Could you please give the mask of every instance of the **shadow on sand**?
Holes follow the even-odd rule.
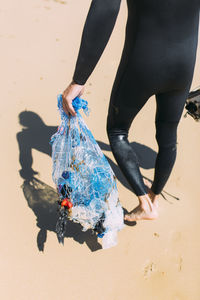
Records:
[[[38,179],[33,177],[31,180],[24,180],[22,187],[24,195],[27,201],[28,205],[33,211],[36,217],[37,221],[37,226],[39,230],[37,237],[37,245],[39,251],[44,251],[44,247],[47,237],[47,231],[51,231],[55,232],[55,227],[58,216],[57,213],[57,205],[56,200],[58,200],[57,194],[55,189]],[[65,237],[72,238],[79,243],[82,244],[85,242],[91,251],[95,251],[101,249],[101,245],[98,243],[96,235],[90,230],[83,232],[81,229],[81,225],[68,220],[67,231],[66,229]]]
[[[21,169],[19,172],[24,181],[22,185],[23,192],[29,206],[33,211],[36,217],[39,230],[37,238],[37,243],[39,251],[43,251],[47,236],[47,231],[51,231],[55,232],[55,226],[57,219],[57,194],[55,189],[41,181],[35,175],[39,173],[32,169],[33,160],[32,155],[32,149],[35,149],[48,155],[51,156],[51,145],[49,144],[50,138],[57,130],[57,126],[47,126],[43,121],[39,115],[31,111],[24,111],[19,114],[19,122],[23,127],[21,131],[17,133],[17,139],[19,147],[19,158]],[[90,230],[84,233],[81,229],[81,225],[68,221],[67,231],[65,236],[72,238],[81,244],[85,242],[91,251],[95,251],[101,249],[101,245],[98,243],[96,235]],[[140,166],[145,169],[150,169],[154,167],[156,158],[156,152],[150,148],[136,142],[131,143],[138,156]],[[105,155],[109,162],[118,180],[127,188],[131,190],[131,188],[116,163],[115,163]],[[110,146],[107,144],[100,141],[97,141],[100,147],[104,151],[111,151]],[[135,225],[137,223],[133,222],[131,225]]]

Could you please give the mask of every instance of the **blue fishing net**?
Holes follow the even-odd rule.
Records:
[[[56,133],[51,138],[53,167],[52,176],[54,182],[56,186],[59,197],[58,206],[59,204],[59,217],[56,226],[56,230],[59,242],[63,242],[68,218],[81,224],[84,231],[91,229],[96,232],[97,236],[102,238],[102,246],[104,249],[116,245],[117,241],[117,232],[123,228],[123,211],[119,201],[116,183],[116,178],[108,162],[87,126],[78,110],[82,109],[87,116],[89,112],[87,101],[77,97],[73,100],[72,104],[77,114],[75,117],[67,115],[64,111],[62,105],[62,95],[60,94],[57,99],[58,101],[58,107],[61,117],[61,123]]]

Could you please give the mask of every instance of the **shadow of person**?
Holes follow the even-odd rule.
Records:
[[[32,157],[32,149],[35,149],[48,155],[51,156],[51,146],[49,143],[50,137],[57,131],[57,126],[47,126],[43,121],[39,115],[31,111],[24,111],[19,114],[19,122],[23,127],[21,131],[17,133],[17,139],[19,147],[19,158],[20,164],[22,168],[20,172],[21,177],[27,180],[32,178],[37,172],[32,169],[33,158]]]

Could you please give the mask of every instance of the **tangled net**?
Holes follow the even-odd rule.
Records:
[[[72,104],[77,114],[75,117],[69,116],[64,112],[62,105],[62,94],[58,95],[58,107],[61,117],[61,123],[56,133],[51,138],[53,166],[52,178],[56,186],[59,197],[58,206],[59,204],[59,217],[56,226],[56,230],[59,242],[63,242],[68,218],[81,224],[84,230],[93,229],[97,234],[97,236],[102,238],[102,245],[103,249],[112,247],[117,244],[117,231],[123,228],[123,211],[119,201],[116,183],[116,178],[108,162],[84,121],[79,111],[81,107],[87,116],[89,112],[87,105],[87,101],[77,97],[73,100]]]

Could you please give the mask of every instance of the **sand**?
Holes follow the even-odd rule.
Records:
[[[77,225],[69,224],[64,246],[58,243],[54,228],[56,217],[54,211],[55,190],[51,177],[52,164],[48,142],[50,134],[54,132],[59,123],[59,115],[56,107],[57,95],[65,89],[71,80],[77,56],[83,24],[91,1],[87,0],[24,0],[16,1],[2,1],[0,10],[1,76],[1,204],[1,279],[0,299],[58,300],[68,299],[75,300],[118,300],[127,299],[150,300],[200,300],[200,262],[199,258],[200,246],[200,220],[199,215],[200,207],[199,174],[200,124],[195,122],[191,117],[182,118],[179,127],[178,150],[177,160],[172,174],[164,190],[181,199],[169,197],[160,199],[160,217],[154,221],[142,221],[133,226],[126,226],[120,233],[117,247],[102,251],[100,245],[90,233],[82,233]],[[89,103],[91,114],[87,122],[118,176],[118,187],[122,206],[128,210],[137,205],[137,199],[131,191],[119,170],[109,148],[105,127],[109,96],[122,50],[127,10],[123,0],[117,23],[107,48],[95,70],[87,82],[84,97]],[[153,96],[136,119],[130,131],[130,141],[134,143],[140,155],[142,172],[148,178],[153,179],[153,166],[157,149],[154,124],[155,100]],[[35,185],[29,185],[19,174],[21,168],[19,160],[26,166],[31,165],[32,152],[32,168],[37,172]],[[200,62],[198,50],[197,62],[192,87],[199,86]],[[19,113],[22,122],[26,128],[19,123]]]

